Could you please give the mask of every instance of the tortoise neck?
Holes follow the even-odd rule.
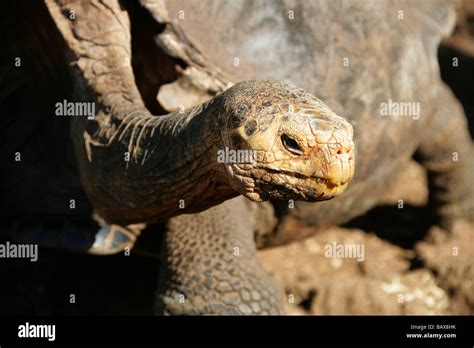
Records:
[[[224,176],[216,174],[217,165],[214,146],[219,137],[216,133],[219,127],[212,128],[217,109],[209,102],[196,107],[183,114],[176,113],[157,117],[150,114],[146,108],[136,85],[131,62],[131,35],[129,18],[119,2],[111,2],[107,5],[95,6],[79,1],[72,6],[71,2],[46,1],[46,5],[68,47],[68,59],[75,63],[71,65],[77,92],[95,101],[98,112],[93,120],[73,118],[71,132],[74,142],[84,188],[99,213],[109,223],[127,224],[139,222],[160,222],[180,213],[204,210],[227,198],[237,195],[224,181]],[[72,7],[77,15],[77,20],[69,20],[63,15],[70,12]],[[216,192],[211,192],[210,186],[217,187]]]
[[[220,123],[216,100],[201,104],[182,113],[173,113],[163,116],[153,116],[145,109],[135,109],[124,116],[115,118],[113,122],[117,122],[116,131],[108,138],[100,141],[109,145],[102,147],[96,147],[91,162],[92,166],[99,161],[110,164],[108,176],[103,174],[97,177],[108,179],[101,182],[101,196],[105,193],[109,198],[99,207],[99,211],[110,222],[124,224],[139,222],[158,223],[178,214],[199,212],[238,195],[230,186],[217,160],[217,152],[221,145],[220,135],[215,131]],[[120,183],[120,190],[113,183]],[[119,167],[117,161],[123,159]]]

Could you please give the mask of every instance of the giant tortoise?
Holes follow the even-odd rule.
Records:
[[[8,213],[6,234],[12,239],[106,255],[132,248],[144,227],[165,226],[160,247],[153,245],[162,258],[156,312],[167,314],[281,314],[281,294],[256,257],[256,249],[307,237],[290,223],[295,220],[318,229],[348,221],[372,208],[413,155],[429,172],[430,200],[438,223],[448,228],[455,217],[473,220],[473,151],[462,108],[440,79],[436,53],[440,39],[451,31],[454,21],[453,5],[440,1],[246,1],[142,0],[138,1],[90,0],[48,0],[44,2],[6,1],[1,22],[4,35],[0,101],[6,113],[2,178],[2,210]],[[252,155],[250,161],[233,158],[241,153]],[[84,114],[85,106],[94,107],[93,115]],[[36,223],[50,219],[54,224]]]

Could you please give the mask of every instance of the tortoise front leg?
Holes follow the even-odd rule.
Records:
[[[192,215],[183,215],[170,219],[162,251],[163,255],[156,310],[159,314],[182,315],[196,315],[209,314],[218,315],[227,314],[231,315],[250,314],[282,314],[281,301],[283,297],[270,275],[265,271],[257,257],[250,212],[240,196],[201,213]]]
[[[432,120],[425,137],[417,151],[416,158],[428,170],[429,194],[430,203],[433,207],[439,223],[443,228],[451,229],[453,220],[461,218],[474,222],[474,160],[473,143],[468,131],[467,121],[461,106],[446,86],[442,86],[435,98]]]

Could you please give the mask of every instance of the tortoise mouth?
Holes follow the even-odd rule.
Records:
[[[283,170],[278,170],[266,168],[265,169],[268,173],[276,175],[284,175],[284,176],[298,179],[318,184],[323,186],[330,190],[339,187],[347,185],[352,178],[352,174],[346,175],[347,176],[341,175],[338,177],[347,177],[347,179],[343,179],[339,181],[336,181],[328,177],[318,176],[307,176],[303,174],[295,172],[291,172]]]
[[[314,202],[328,200],[337,196],[343,193],[346,189],[350,180],[338,182],[335,182],[327,178],[321,177],[308,177],[300,175],[292,175],[282,174],[289,177],[294,177],[298,179],[298,183],[295,185],[295,190],[297,193],[298,197],[291,197],[294,199],[304,200],[310,202]]]
[[[346,189],[350,180],[352,179],[352,175],[349,175],[347,180],[335,181],[327,177],[313,176],[307,176],[299,173],[284,171],[286,170],[265,169],[267,173],[273,180],[267,180],[255,179],[256,185],[256,191],[259,197],[266,199],[273,199],[286,200],[290,199],[299,200],[310,202],[317,202],[331,199],[343,193]]]
[[[332,181],[328,179],[321,178],[318,178],[314,179],[319,185],[324,186],[327,191],[327,194],[331,194],[332,196],[331,198],[339,195],[344,192],[348,185],[350,180],[338,182],[337,183]]]

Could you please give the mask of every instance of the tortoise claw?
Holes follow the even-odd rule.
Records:
[[[132,249],[144,226],[143,224],[131,225],[126,227],[117,225],[112,225],[102,224],[101,228],[95,236],[95,241],[91,248],[88,249],[88,253],[98,255],[109,255],[118,253],[128,249],[128,250]]]

